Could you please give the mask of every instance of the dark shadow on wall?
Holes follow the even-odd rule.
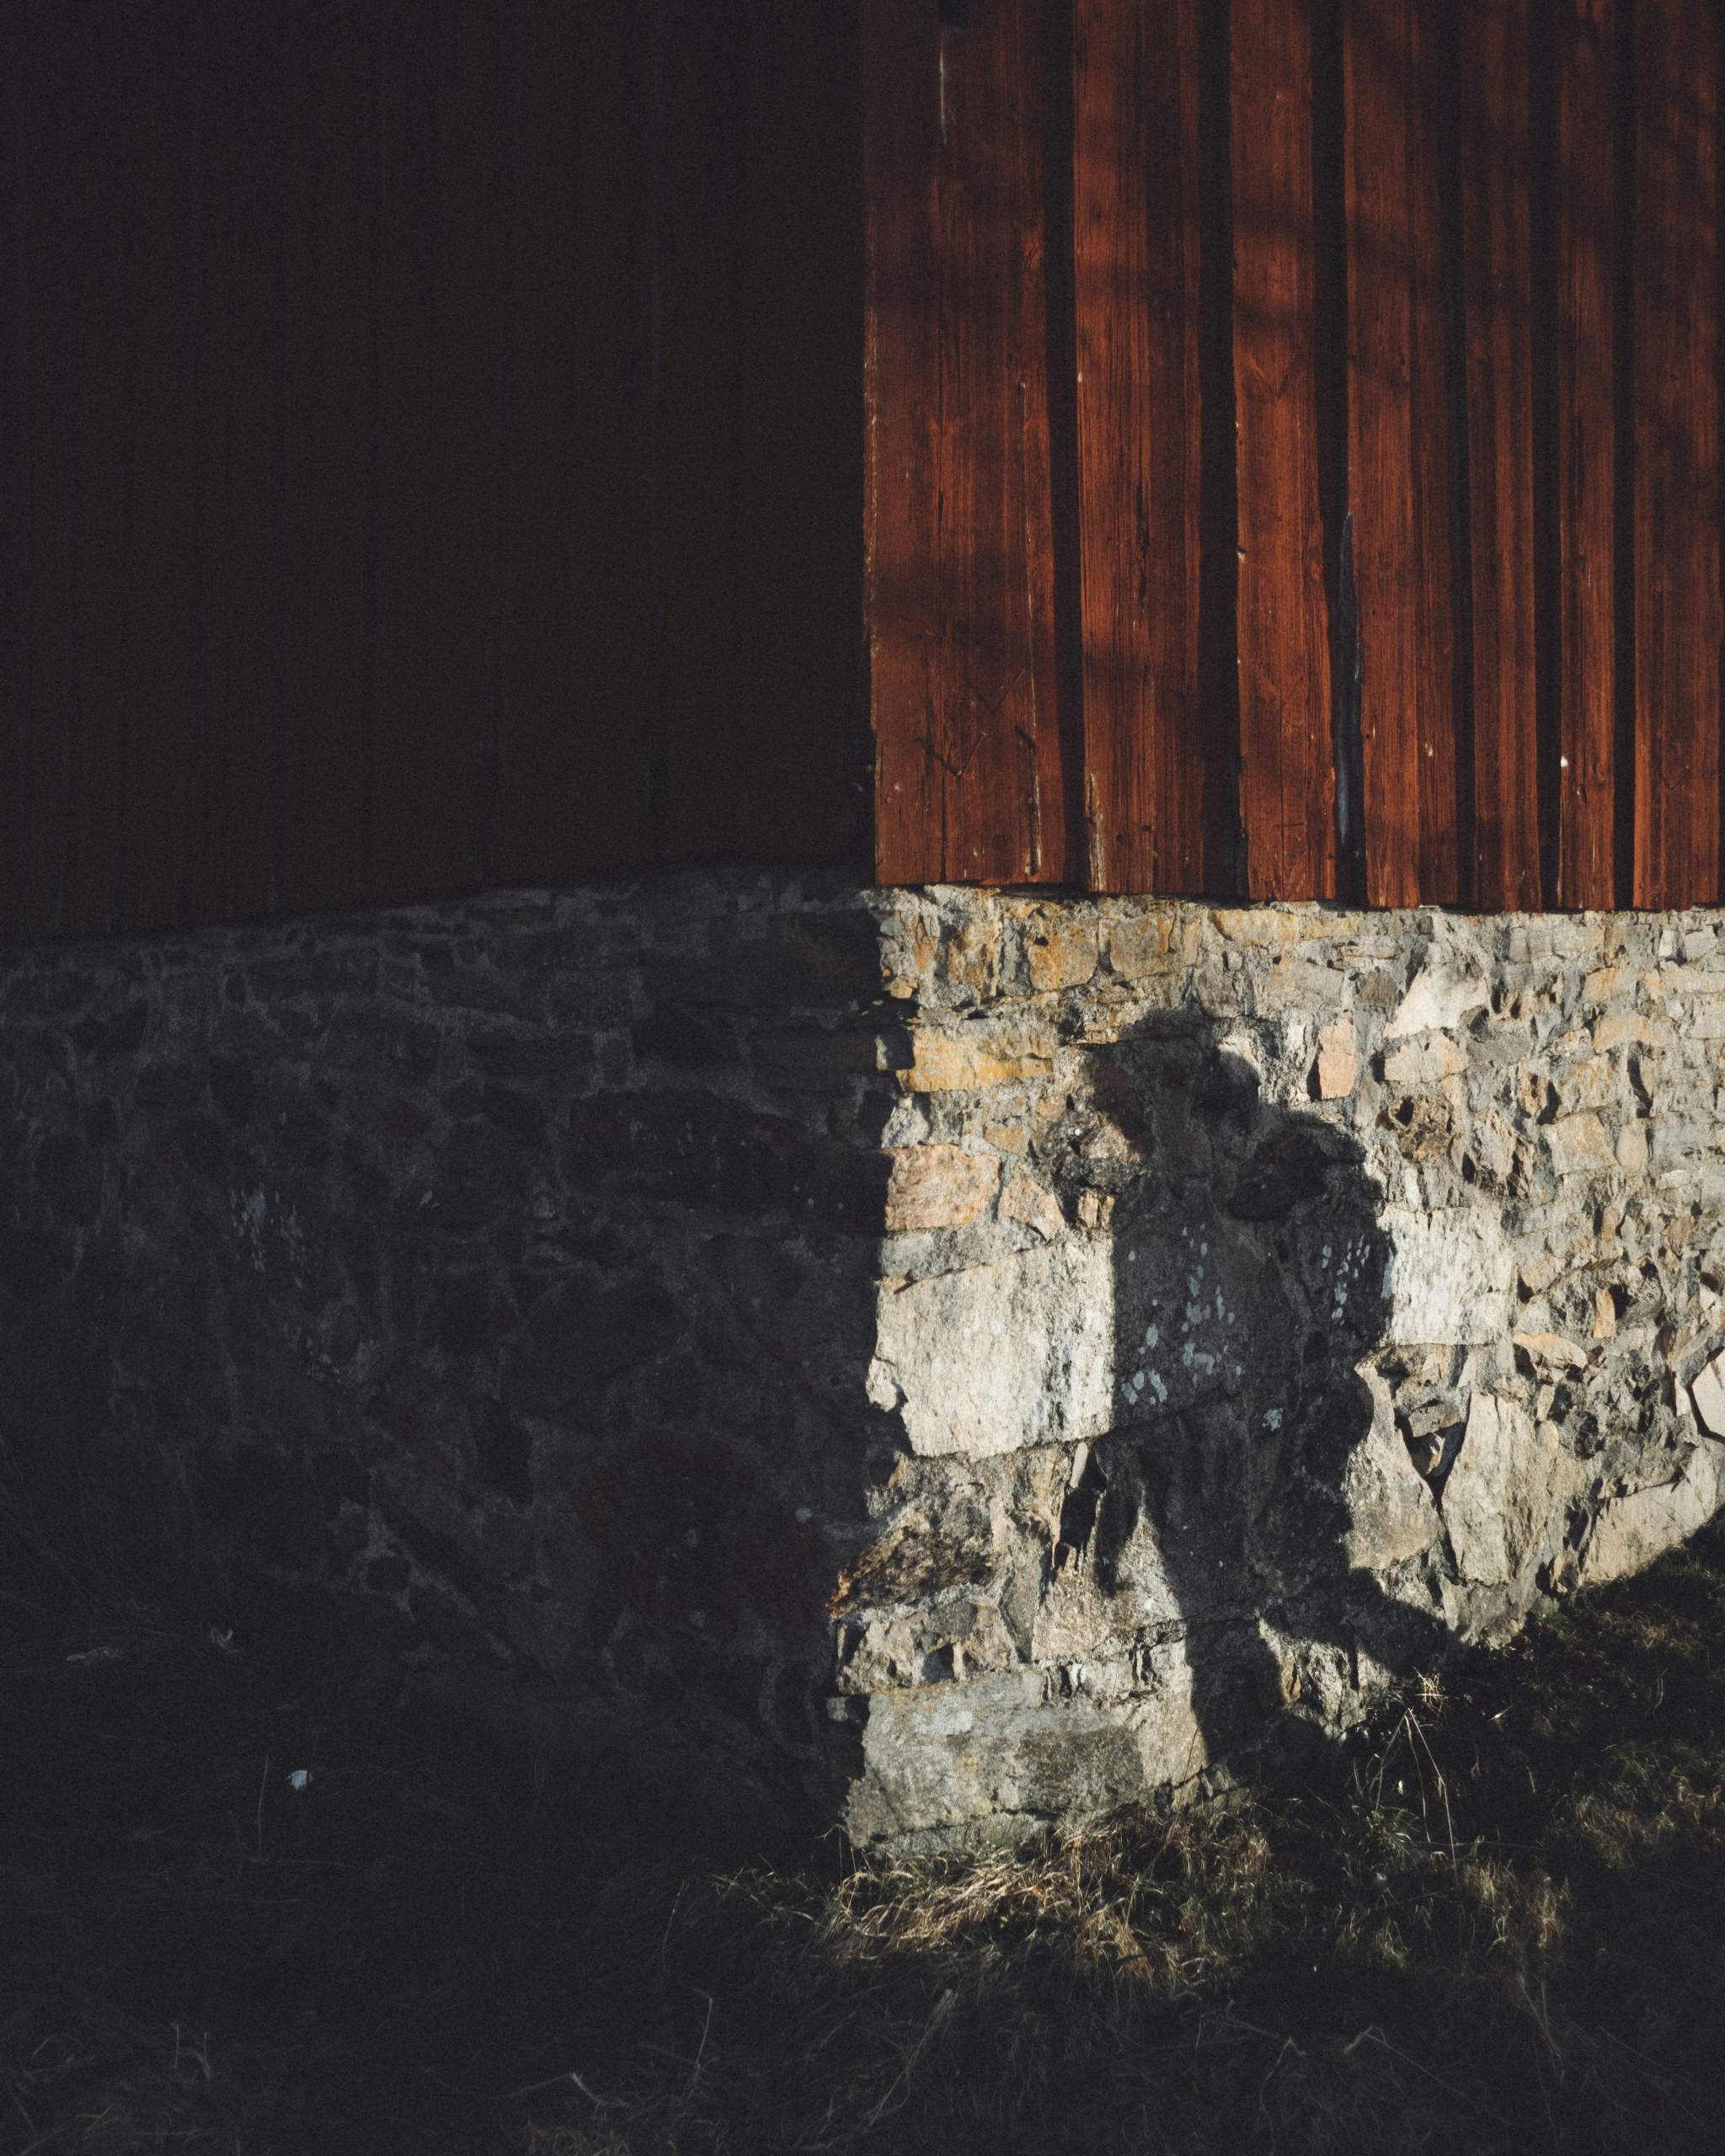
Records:
[[[1316,1113],[1274,1106],[1263,1097],[1247,1028],[1233,1040],[1200,1013],[1159,1014],[1130,1038],[1095,1051],[1087,1092],[1073,1096],[1046,1151],[1067,1213],[1112,1206],[1115,1426],[1081,1454],[1062,1512],[1050,1593],[1065,1598],[1065,1636],[1092,1636],[1103,1660],[1127,1660],[1140,1692],[1162,1700],[1175,1782],[1261,1752],[1294,1749],[1356,1710],[1364,1665],[1403,1670],[1436,1660],[1448,1638],[1436,1617],[1386,1593],[1383,1575],[1436,1544],[1440,1528],[1383,1407],[1375,1440],[1391,1472],[1391,1497],[1360,1451],[1374,1438],[1373,1396],[1358,1368],[1388,1343],[1387,1239],[1359,1140]],[[1180,1694],[1190,1687],[1184,1737]]]

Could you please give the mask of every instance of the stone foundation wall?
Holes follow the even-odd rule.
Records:
[[[1725,1024],[1720,915],[1505,918],[859,889],[844,881],[741,871],[9,953],[0,968],[0,1415],[13,1498],[43,1532],[168,1537],[232,1622],[289,1609],[333,1630],[355,1672],[546,1734],[594,1783],[914,1848],[1209,1785],[1351,1717],[1384,1676],[1511,1630],[1541,1598],[1634,1568],[1701,1523],[1724,1495],[1725,1175],[1715,1116]]]

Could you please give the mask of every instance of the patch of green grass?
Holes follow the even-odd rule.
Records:
[[[726,1866],[583,1825],[542,1768],[462,1735],[382,1716],[327,1678],[222,1650],[194,1608],[155,1609],[15,1552],[0,1581],[0,2148],[24,2151],[206,2149],[232,2156],[414,2151],[415,2156],[755,2156],[755,2152],[1462,2152],[1713,2150],[1725,2087],[1725,1525],[1642,1577],[1579,1599],[1503,1654],[1472,1656],[1401,1692],[1299,1785],[1240,1793],[1227,1808],[1127,1817],[1024,1854],[960,1862],[862,1863],[829,1845],[805,1865]]]

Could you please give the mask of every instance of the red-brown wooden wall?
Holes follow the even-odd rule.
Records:
[[[1717,8],[1691,0],[871,0],[865,91],[868,231],[867,557],[879,877],[889,882],[959,879],[1516,910],[1714,903],[1721,894]]]
[[[1509,907],[1674,905],[1721,898],[1717,0],[0,0],[0,937],[138,931],[702,860],[870,858],[879,878]]]

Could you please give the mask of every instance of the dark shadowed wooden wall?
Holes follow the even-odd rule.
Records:
[[[1707,0],[870,0],[866,63],[869,227],[868,569],[879,875],[890,883],[945,878],[1507,910],[1714,903],[1720,892],[1719,11]]]
[[[776,0],[3,0],[0,35],[0,937],[113,932],[563,878],[649,862],[841,857],[866,844],[867,798],[845,731],[867,735],[860,690],[862,221],[860,7]]]

